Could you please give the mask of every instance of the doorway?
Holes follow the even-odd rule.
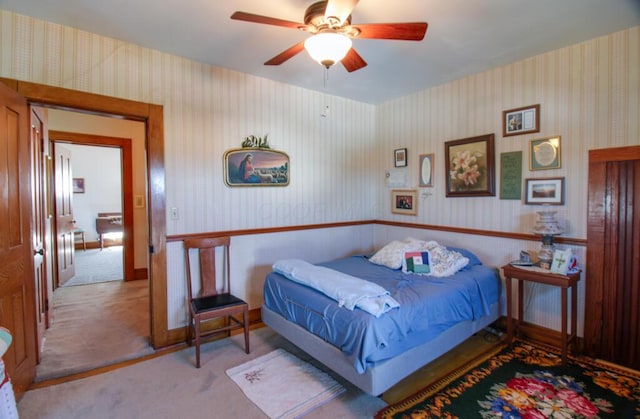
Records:
[[[145,202],[146,188],[145,127],[143,122],[48,108],[49,141],[53,144],[57,164],[59,154],[64,154],[70,166],[68,180],[56,179],[54,190],[55,202],[69,202],[73,229],[70,233],[81,232],[81,243],[72,244],[73,273],[65,282],[59,268],[54,271],[52,301],[54,309],[52,325],[46,332],[41,361],[37,368],[36,381],[82,371],[150,353],[148,262],[146,247],[148,240],[148,220]],[[140,280],[144,284],[103,284],[105,278],[126,281]],[[73,177],[73,192],[68,200],[58,198],[71,182]],[[53,223],[53,234],[61,243],[58,223]],[[108,240],[113,234],[122,236],[121,241]],[[132,303],[136,309],[128,308]],[[137,202],[134,209],[134,195]],[[88,273],[86,263],[90,263]]]
[[[140,121],[145,124],[147,152],[147,202],[149,245],[149,262],[148,271],[149,283],[151,342],[154,348],[166,346],[179,340],[180,336],[170,335],[167,325],[166,217],[164,159],[164,139],[163,110],[162,106],[72,90],[12,79],[0,78],[1,82],[17,94],[11,95],[11,100],[24,108],[16,120],[20,127],[14,132],[27,134],[29,130],[27,104],[47,106]],[[14,341],[25,342],[24,349],[30,352],[20,359],[20,364],[14,359],[10,357],[5,361],[8,371],[14,371],[13,378],[14,389],[18,398],[35,376],[36,354],[37,343],[29,338],[36,335],[36,324],[29,310],[23,313],[16,311],[15,320],[24,326],[24,333],[16,334]],[[33,289],[34,277],[32,273],[16,276],[22,283],[20,289],[27,290],[29,295],[35,300]],[[33,256],[33,249],[23,245],[24,262],[22,266],[29,266],[27,255]],[[10,181],[20,185],[29,179],[28,175],[11,177]],[[31,244],[29,228],[22,229],[24,242]],[[19,143],[29,145],[28,137]],[[30,202],[29,197],[24,196],[24,202]],[[26,162],[23,167],[29,168],[30,164]],[[24,191],[30,190],[25,184]],[[46,300],[42,306],[49,305]],[[20,155],[28,156],[28,152]]]

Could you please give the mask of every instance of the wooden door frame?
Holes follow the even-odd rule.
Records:
[[[124,280],[128,281],[136,279],[135,274],[135,265],[134,256],[135,244],[133,214],[134,213],[133,182],[133,163],[132,140],[127,138],[105,136],[61,131],[49,130],[49,141],[54,143],[83,145],[116,148],[122,151],[121,162],[122,179],[121,184],[123,223],[123,230]]]
[[[168,327],[166,241],[166,221],[164,147],[163,106],[66,89],[12,79],[0,78],[1,81],[27,99],[30,105],[41,105],[63,109],[125,118],[144,122],[146,136],[148,201],[149,247],[150,325],[151,333],[150,342],[155,349],[174,343],[169,340]]]

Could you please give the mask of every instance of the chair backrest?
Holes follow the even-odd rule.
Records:
[[[192,284],[192,268],[191,263],[190,250],[197,249],[198,255],[200,278],[200,289],[199,296],[211,296],[219,293],[216,281],[217,272],[216,265],[216,249],[220,247],[223,252],[223,263],[222,270],[223,278],[222,289],[224,293],[230,293],[230,288],[229,253],[230,237],[226,236],[220,237],[211,237],[188,239],[184,239],[184,248],[187,274],[188,296],[189,300],[193,299]]]

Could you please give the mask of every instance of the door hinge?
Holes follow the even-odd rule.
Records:
[[[151,245],[149,247],[149,252],[150,254],[154,254],[154,247],[155,246]]]
[[[49,309],[49,301],[47,298],[45,301],[45,311],[48,311]]]

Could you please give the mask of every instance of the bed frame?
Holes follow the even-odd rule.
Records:
[[[262,321],[288,340],[332,370],[362,390],[371,395],[378,396],[398,382],[420,368],[458,345],[477,332],[483,329],[498,319],[500,315],[500,305],[497,301],[490,308],[490,314],[475,321],[463,321],[448,329],[430,341],[407,351],[400,355],[367,368],[364,374],[358,374],[353,365],[342,353],[338,348],[309,332],[302,327],[287,320],[279,314],[271,310],[263,305],[261,309]]]

